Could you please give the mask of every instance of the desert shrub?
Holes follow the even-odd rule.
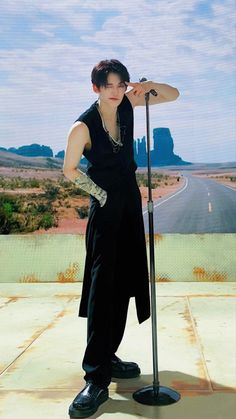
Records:
[[[40,180],[39,180],[35,178],[30,178],[28,179],[22,178],[18,176],[11,178],[0,176],[0,187],[4,188],[5,189],[10,189],[12,190],[22,188],[27,188],[40,187]]]
[[[52,206],[50,202],[41,202],[37,205],[36,210],[38,214],[52,211]]]
[[[147,179],[143,180],[143,181],[141,186],[148,187],[148,179]],[[151,182],[151,187],[153,190],[156,186],[155,183]]]
[[[57,181],[58,184],[62,187],[66,188],[72,185],[71,184],[72,182],[68,179],[64,177],[66,176],[60,176]]]
[[[5,176],[4,178],[1,174],[0,179],[0,187],[3,188],[5,184]]]
[[[43,228],[44,229],[48,229],[54,225],[54,218],[52,214],[50,213],[46,213],[44,214],[43,214],[39,223],[39,227]]]
[[[65,207],[67,208],[71,208],[71,205],[69,201],[65,201],[64,204]]]
[[[81,219],[83,219],[87,217],[88,217],[88,210],[89,212],[88,206],[84,206],[76,208],[79,215]]]
[[[3,234],[8,234],[11,232],[12,228],[15,223],[14,218],[14,214],[18,212],[19,210],[19,201],[17,197],[11,196],[4,193],[0,195],[0,233]]]
[[[40,187],[40,181],[38,179],[33,178],[29,179],[29,180],[27,184],[28,187],[33,187],[31,188],[35,187],[33,188],[38,187]]]
[[[71,189],[70,192],[70,196],[88,196],[88,193],[79,188],[75,187]]]
[[[3,192],[0,196],[0,234],[10,234],[25,233],[35,231],[41,227],[47,229],[56,224],[54,211],[52,207],[52,203],[49,201],[42,202],[44,201],[37,202],[34,197],[16,196],[9,195]]]
[[[59,191],[59,186],[55,185],[52,183],[46,183],[44,187],[44,194],[47,199],[51,200],[55,200],[57,198]]]
[[[171,176],[162,174],[157,172],[158,173],[153,172],[151,176],[151,188],[154,189],[159,186],[162,182],[167,181],[172,178]],[[136,177],[139,188],[141,186],[148,187],[148,177],[147,173],[136,173]]]

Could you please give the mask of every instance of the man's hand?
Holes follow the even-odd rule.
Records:
[[[157,96],[150,95],[149,104],[152,105],[170,101],[176,100],[179,95],[179,90],[169,85],[161,83],[157,83],[152,81],[147,80],[147,81],[133,83],[131,82],[125,82],[127,86],[131,86],[133,88],[127,92],[126,95],[129,99],[133,107],[138,106],[146,106],[145,94],[151,91],[152,89],[156,91]]]
[[[130,82],[125,82],[127,86],[129,86],[133,87],[132,92],[135,96],[141,96],[148,92],[147,86],[144,85],[150,82],[146,81],[144,82],[134,82],[136,83]]]

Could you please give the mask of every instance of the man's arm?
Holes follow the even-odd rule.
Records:
[[[89,177],[82,171],[77,169],[85,147],[87,146],[91,146],[91,142],[88,128],[82,121],[73,125],[69,132],[63,167],[63,172],[64,176],[76,184],[80,188],[90,194],[94,196],[99,202],[101,207],[105,205],[107,198],[107,192],[93,182],[91,178]]]
[[[83,122],[78,122],[73,124],[69,131],[67,138],[67,143],[64,160],[63,167],[63,173],[65,177],[74,182],[75,178],[80,175],[77,169],[81,159],[84,149],[89,143],[89,132],[87,127]]]
[[[133,107],[138,106],[145,106],[146,103],[145,98],[145,93],[146,93],[153,89],[157,92],[157,96],[150,95],[149,104],[152,105],[170,101],[176,100],[180,94],[177,88],[171,86],[167,84],[152,82],[154,81],[146,81],[142,82],[133,83],[129,82],[125,83],[133,88],[128,92],[126,94],[130,101]]]

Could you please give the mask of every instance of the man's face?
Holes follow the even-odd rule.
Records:
[[[107,78],[107,82],[106,86],[101,86],[98,91],[100,100],[113,107],[117,107],[121,102],[124,96],[127,87],[125,83],[121,81],[120,77],[118,74],[114,73],[109,73]]]

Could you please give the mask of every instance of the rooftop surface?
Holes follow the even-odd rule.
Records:
[[[173,405],[159,407],[142,405],[133,400],[132,392],[153,383],[151,319],[139,325],[137,320],[134,299],[131,299],[125,334],[117,355],[124,360],[138,362],[142,372],[140,377],[128,380],[114,379],[109,387],[109,400],[101,406],[91,418],[112,419],[146,418],[151,419],[232,419],[236,417],[236,283],[217,283],[177,282],[179,283],[157,283],[158,357],[160,384],[177,390],[181,395],[181,400]],[[1,370],[0,391],[0,418],[5,419],[68,419],[68,408],[71,402],[84,385],[83,372],[81,365],[86,342],[86,319],[78,318],[78,310],[82,283],[61,284],[49,283],[28,284],[0,283],[0,366]]]

